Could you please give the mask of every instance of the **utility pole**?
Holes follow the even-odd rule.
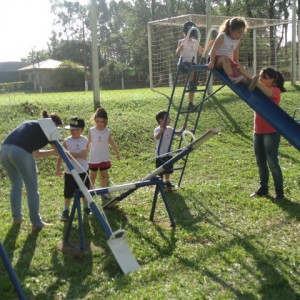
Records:
[[[32,50],[32,59],[33,73],[33,77],[34,91],[36,90],[36,77],[35,62],[35,45]]]
[[[296,25],[297,21],[296,20],[296,0],[293,0],[292,5],[292,51],[291,70],[291,82],[294,86],[296,83]]]
[[[85,38],[85,28],[84,19],[85,21],[84,17],[82,17],[82,21],[83,35],[83,47],[84,63],[84,68],[85,84],[85,91],[88,91],[88,85],[87,74],[86,57],[86,46],[85,41],[86,43]]]
[[[99,70],[98,53],[97,32],[97,11],[96,0],[91,0],[91,21],[92,41],[92,63],[93,83],[94,107],[95,110],[100,107],[100,100],[99,79]]]

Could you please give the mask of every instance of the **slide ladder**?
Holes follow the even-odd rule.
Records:
[[[194,139],[193,135],[195,134],[198,127],[203,106],[206,100],[209,99],[208,94],[208,84],[205,83],[205,85],[200,87],[195,91],[194,102],[195,108],[188,110],[188,97],[189,93],[188,86],[190,73],[194,71],[197,65],[191,65],[185,78],[185,81],[179,101],[177,96],[176,98],[176,89],[178,89],[178,79],[180,75],[179,67],[177,70],[174,82],[172,91],[167,110],[168,113],[171,117],[171,125],[175,131],[173,134],[169,147],[169,152],[171,152],[171,147],[174,152],[178,151],[184,147]],[[189,155],[186,155],[181,159],[173,169],[180,171],[178,186],[180,186],[186,167]],[[186,135],[184,134],[179,138],[177,143],[175,143],[175,132],[180,130],[185,123],[186,125],[185,133],[188,132],[190,133],[190,140],[186,140]],[[205,77],[205,81],[209,83],[211,76],[211,72],[202,72],[202,77]],[[171,115],[171,111],[174,107],[176,110],[176,115],[174,116]],[[196,70],[198,79],[199,79],[200,71],[204,70]]]
[[[169,153],[172,147],[174,151],[178,151],[182,148],[183,141],[186,145],[194,139],[193,135],[195,134],[200,121],[200,117],[204,103],[210,98],[212,73],[208,71],[208,69],[202,68],[198,69],[197,64],[193,65],[194,57],[186,75],[185,80],[180,99],[179,102],[176,98],[176,89],[178,88],[178,84],[180,73],[179,67],[178,66],[167,110],[170,116],[171,108],[175,108],[177,112],[175,117],[172,120],[172,126],[177,132],[182,128],[183,124],[186,124],[186,131],[190,132],[192,137],[189,141],[186,140],[184,135],[180,138],[178,143],[174,144],[174,138],[175,134],[173,134],[169,147]],[[188,102],[189,92],[188,85],[191,72],[196,72],[197,81],[204,81],[204,85],[200,86],[195,90],[194,101],[195,108],[191,110],[188,109]],[[211,45],[211,38],[214,33],[218,34],[218,29],[214,28],[211,28],[208,33],[205,42],[205,48],[200,59],[200,63],[202,64],[207,62],[209,49]],[[180,174],[178,182],[179,187],[183,178],[188,159],[188,154],[180,159],[182,160],[177,162],[177,166],[174,167],[173,170],[179,170]],[[198,34],[198,46],[201,38],[200,30],[196,27],[191,27],[188,32],[185,43],[186,43],[192,30],[196,30]],[[197,49],[195,49],[194,58],[197,54]],[[182,58],[180,58],[180,65],[182,62]]]

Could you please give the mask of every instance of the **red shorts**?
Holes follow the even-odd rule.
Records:
[[[106,170],[111,168],[111,162],[109,161],[105,161],[107,162],[103,162],[95,164],[89,164],[89,169],[93,171],[97,171],[99,169],[101,171]]]
[[[233,67],[238,67],[238,64],[230,59],[231,65]],[[224,57],[220,55],[216,55],[215,58],[215,65],[217,61],[220,57]]]

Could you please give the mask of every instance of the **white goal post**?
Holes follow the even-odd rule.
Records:
[[[290,20],[246,18],[249,27],[246,34],[241,41],[240,60],[243,65],[248,69],[250,73],[257,73],[262,67],[271,66],[281,71],[284,75],[286,80],[290,80],[292,63],[291,58],[291,42],[288,40],[286,32],[283,28],[292,22]],[[174,81],[177,68],[178,58],[176,55],[177,41],[182,38],[182,29],[185,22],[190,21],[194,23],[201,32],[201,38],[200,43],[203,48],[206,40],[206,35],[210,28],[206,28],[207,24],[207,19],[206,15],[189,14],[171,18],[148,22],[148,44],[149,66],[149,74],[150,88],[171,87]],[[220,25],[227,19],[233,17],[219,16],[211,16],[211,28],[219,29]],[[184,76],[180,76],[178,84],[183,84],[184,80]],[[274,35],[270,39],[270,33]],[[280,39],[281,41],[280,46],[278,46]],[[273,43],[273,48],[269,45]]]

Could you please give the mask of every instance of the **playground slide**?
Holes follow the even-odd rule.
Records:
[[[257,88],[252,92],[248,91],[247,87],[241,83],[233,85],[223,70],[214,70],[213,73],[217,76],[254,110],[261,116],[279,132],[283,136],[297,149],[300,150],[300,125],[288,114],[281,108],[272,101],[263,93]],[[207,71],[207,67],[205,66],[205,67]],[[202,65],[202,69],[204,69]]]

